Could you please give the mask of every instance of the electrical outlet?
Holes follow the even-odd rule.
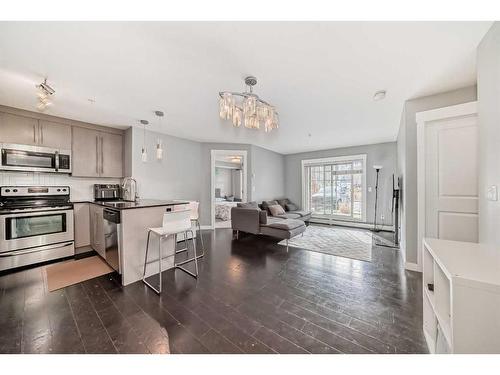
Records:
[[[385,219],[385,215],[383,214],[382,213],[380,217],[382,221],[383,220]]]
[[[492,185],[488,188],[487,195],[487,200],[492,201],[497,201],[498,199],[497,185]]]
[[[368,192],[372,192],[372,188],[370,185],[368,188]]]

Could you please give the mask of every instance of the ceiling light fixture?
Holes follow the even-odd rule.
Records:
[[[38,90],[37,95],[38,100],[37,109],[42,112],[46,110],[48,106],[52,105],[50,98],[54,93],[55,95],[55,90],[50,86],[49,86],[47,82],[47,78],[45,78],[43,82],[35,86]]]
[[[157,160],[162,160],[163,156],[162,140],[161,137],[158,137],[157,139],[156,150],[156,156]],[[161,111],[155,111],[155,115],[159,118],[159,127],[158,131],[162,130],[161,129],[161,120],[164,115],[165,114]]]
[[[230,158],[231,162],[236,163],[240,163],[241,161],[240,157],[236,156]]]
[[[259,129],[262,124],[266,133],[279,127],[279,117],[274,106],[259,98],[259,96],[253,93],[253,88],[257,83],[257,79],[252,76],[245,77],[245,83],[248,87],[248,91],[242,93],[225,91],[219,92],[220,99],[219,104],[219,114],[222,119],[231,120],[234,127],[238,127],[243,123],[246,128],[255,129]],[[237,102],[237,97],[241,98]]]
[[[374,94],[373,99],[374,101],[378,101],[383,100],[386,96],[386,90],[379,90]]]
[[[141,159],[143,163],[147,162],[147,158],[146,139],[146,125],[148,125],[150,123],[146,120],[140,120],[140,122],[143,126],[143,146],[141,152]]]

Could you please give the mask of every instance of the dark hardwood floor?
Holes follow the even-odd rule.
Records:
[[[204,232],[206,255],[200,262],[200,278],[196,280],[179,270],[164,271],[163,295],[158,296],[140,281],[123,288],[111,274],[49,293],[40,267],[0,276],[0,353],[289,353],[426,353],[422,331],[421,274],[404,270],[399,252],[390,248],[374,247],[372,263],[290,248],[289,252],[275,240],[263,237],[247,236],[233,242],[231,229],[219,229],[215,232]]]

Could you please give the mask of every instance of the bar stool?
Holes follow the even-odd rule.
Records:
[[[190,217],[191,222],[195,225],[195,231],[197,230],[196,227],[197,227],[199,232],[202,252],[200,255],[196,254],[196,258],[200,258],[204,256],[204,247],[203,238],[201,230],[201,227],[199,219],[199,202],[197,201],[190,201],[188,205],[188,209],[189,209],[191,214]],[[184,240],[186,247],[177,251],[177,253],[183,252],[187,250],[188,249],[187,238],[184,238]]]
[[[162,260],[167,258],[174,257],[174,268],[179,269],[196,278],[198,277],[198,266],[196,252],[196,244],[194,240],[194,234],[192,230],[191,219],[191,213],[189,209],[179,211],[164,212],[162,227],[156,228],[148,228],[147,242],[142,281],[159,295],[162,290]],[[159,274],[159,289],[157,289],[146,280],[146,269],[147,265],[156,261],[157,260],[148,261],[149,245],[151,232],[158,237],[158,252]],[[187,238],[187,234],[191,232],[191,239],[195,256],[179,263],[175,263],[175,255],[178,253],[175,250],[177,235],[183,233],[185,238]],[[162,257],[161,246],[162,240],[167,238],[172,235],[174,238],[174,250],[172,254]],[[183,265],[194,260],[195,266],[195,274],[181,266]],[[188,244],[187,239],[186,241],[186,247]]]

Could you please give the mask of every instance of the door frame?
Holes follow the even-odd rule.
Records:
[[[425,231],[425,220],[426,214],[425,201],[426,197],[425,192],[426,187],[425,170],[425,134],[426,126],[431,123],[440,120],[477,116],[477,101],[445,107],[416,113],[417,131],[417,218],[417,264],[407,263],[407,268],[422,272],[422,242]]]
[[[220,155],[233,156],[243,156],[243,188],[244,186],[242,202],[246,202],[248,198],[248,187],[247,183],[248,169],[247,150],[227,150],[213,149],[211,150],[210,185],[210,200],[211,214],[210,229],[215,229],[215,160],[216,156]]]

